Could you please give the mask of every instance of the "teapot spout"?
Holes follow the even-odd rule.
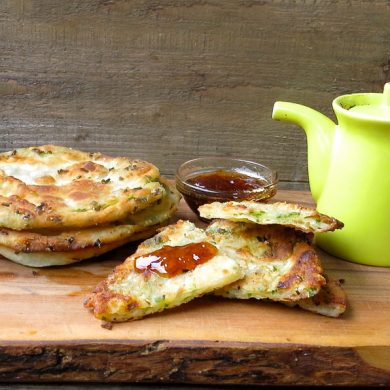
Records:
[[[325,184],[329,168],[331,157],[331,151],[336,125],[333,121],[319,112],[305,106],[293,103],[277,101],[274,105],[272,116],[273,119],[283,121],[291,122],[298,125],[304,129],[306,133],[308,146],[308,168],[310,187],[312,195],[315,201],[318,201]]]

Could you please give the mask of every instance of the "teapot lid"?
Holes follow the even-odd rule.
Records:
[[[342,108],[349,111],[351,115],[361,118],[365,118],[373,120],[379,120],[390,121],[390,82],[385,84],[383,94],[371,93],[361,93],[349,95],[345,95],[335,99],[335,103],[339,105]]]

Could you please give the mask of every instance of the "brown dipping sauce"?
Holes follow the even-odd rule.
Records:
[[[219,250],[213,245],[206,242],[201,242],[199,243],[193,243],[181,246],[164,246],[163,248],[139,257],[135,259],[135,271],[139,273],[149,272],[153,272],[163,277],[172,277],[194,269],[199,264],[204,263],[214,257]]]
[[[184,198],[191,209],[198,214],[197,208],[206,203],[217,201],[224,202],[232,200],[258,200],[268,198],[274,195],[276,188],[270,188],[267,192],[266,188],[271,184],[268,181],[262,178],[250,176],[239,172],[221,170],[200,174],[187,179],[185,182],[198,188],[200,192],[205,190],[213,192],[206,195],[201,193],[197,194],[195,189],[193,193],[183,193]]]
[[[241,173],[230,171],[219,170],[217,171],[198,175],[188,179],[187,183],[194,185],[199,188],[214,191],[233,192],[238,198],[241,191],[251,191],[262,188],[268,184],[265,180],[259,178],[246,175]]]

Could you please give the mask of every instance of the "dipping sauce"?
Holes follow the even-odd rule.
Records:
[[[149,272],[153,272],[163,277],[171,277],[193,270],[198,265],[206,262],[217,254],[218,250],[214,245],[206,242],[201,242],[199,243],[193,243],[181,246],[165,246],[160,249],[135,259],[135,271],[139,273]]]
[[[203,157],[187,161],[179,166],[175,176],[176,182],[176,187],[183,196],[188,205],[201,220],[197,208],[206,203],[250,200],[255,201],[261,201],[270,198],[276,194],[278,181],[277,172],[259,163],[236,158],[224,157]]]
[[[238,201],[247,200],[261,200],[269,198],[275,194],[276,190],[276,186],[270,186],[269,182],[263,178],[250,176],[239,172],[220,170],[213,172],[203,173],[187,179],[185,182],[197,188],[191,193],[186,191],[182,191],[183,196],[191,209],[199,216],[197,209],[203,204],[217,201],[222,202],[230,201],[234,200]],[[200,191],[207,191],[207,196],[203,193]]]
[[[268,184],[266,180],[259,178],[232,171],[219,170],[214,172],[201,174],[190,178],[186,180],[187,183],[192,184],[199,188],[220,192],[221,191],[226,192],[230,192],[239,199],[240,191],[252,191],[261,189]]]

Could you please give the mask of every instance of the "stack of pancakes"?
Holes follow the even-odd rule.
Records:
[[[98,153],[87,153],[59,146],[46,145],[38,147],[23,148],[0,154],[0,254],[11,260],[26,265],[38,267],[68,264],[99,255],[131,241],[142,239],[152,236],[157,228],[165,224],[176,210],[180,197],[175,188],[160,176],[159,170],[153,165],[145,161],[121,157],[111,157]]]

